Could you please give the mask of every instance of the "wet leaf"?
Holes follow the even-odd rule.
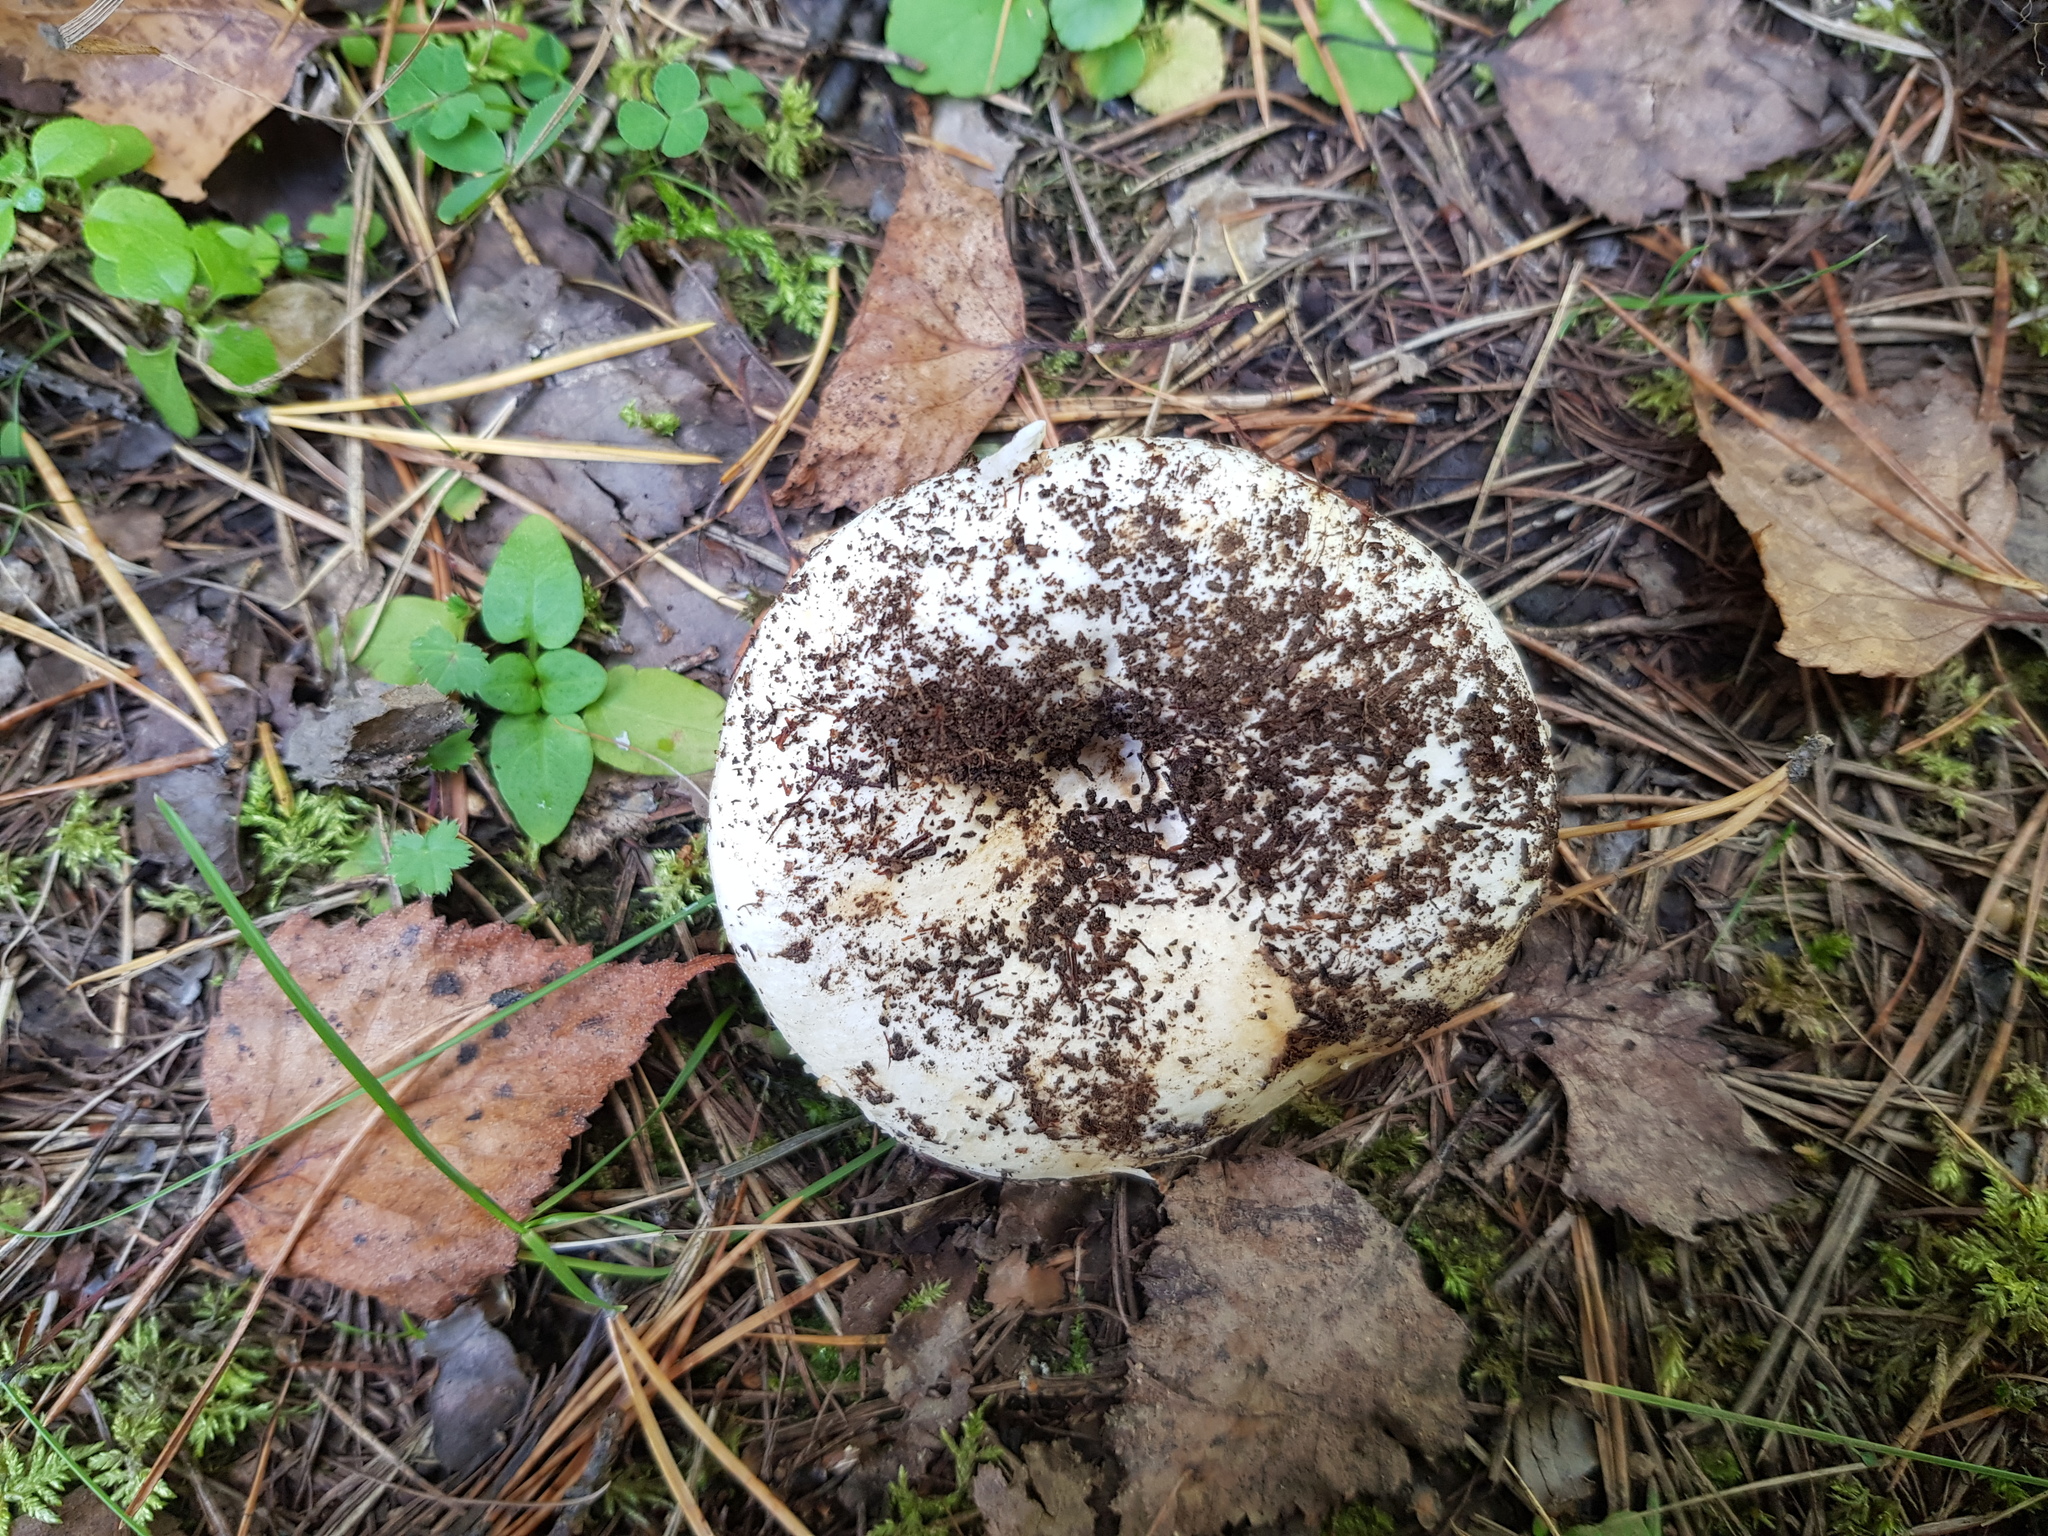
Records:
[[[77,91],[70,112],[103,125],[130,124],[156,146],[147,170],[160,178],[165,195],[193,204],[204,200],[203,182],[224,156],[286,96],[306,55],[328,36],[321,28],[267,0],[214,0],[193,7],[121,6],[92,34],[93,51],[53,49],[38,27],[61,13],[15,0],[0,0],[0,55],[18,62],[25,81],[65,81]]]
[[[1700,434],[1722,463],[1714,486],[1749,531],[1763,565],[1765,586],[1784,619],[1778,650],[1804,665],[1866,676],[1919,676],[1970,644],[1994,618],[1998,592],[1916,554],[1887,530],[1896,526],[1860,496],[1742,419],[1700,411]],[[1995,548],[2003,549],[2018,512],[2017,494],[2004,475],[2004,457],[1990,426],[1977,420],[1977,388],[1955,372],[1935,370],[1876,391],[1856,407],[1878,436],[1949,505],[1965,507],[1970,524]],[[1810,421],[1776,419],[1773,425],[1910,511],[1921,504],[1832,416]]]
[[[1711,994],[1697,988],[1657,991],[1667,961],[1654,955],[1627,972],[1583,987],[1553,982],[1525,988],[1495,1026],[1503,1042],[1536,1055],[1561,1081],[1566,1095],[1569,1168],[1562,1186],[1567,1197],[1623,1210],[1639,1221],[1677,1235],[1691,1237],[1698,1223],[1760,1212],[1796,1194],[1768,1140],[1752,1125],[1720,1074],[1728,1052],[1703,1034],[1721,1015]]]
[[[1190,11],[1168,18],[1148,44],[1145,74],[1130,94],[1134,104],[1155,115],[1173,111],[1209,97],[1222,88],[1226,66],[1222,34],[1214,22]]]
[[[1011,393],[1024,348],[1024,306],[996,195],[971,185],[938,154],[919,153],[909,157],[906,187],[804,448],[778,499],[783,502],[861,508],[954,466]]]
[[[1810,39],[1790,43],[1752,29],[1739,0],[1566,0],[1560,8],[1495,59],[1495,77],[1509,121],[1532,167],[1550,186],[1620,224],[1636,225],[1652,213],[1682,205],[1692,183],[1719,196],[1746,173],[1818,146],[1842,121],[1830,102],[1834,73],[1850,67],[1832,63]]]
[[[1432,1454],[1460,1444],[1467,1420],[1458,1374],[1468,1337],[1462,1319],[1426,1288],[1418,1257],[1361,1195],[1317,1167],[1285,1155],[1263,1154],[1241,1161],[1202,1163],[1165,1192],[1167,1219],[1142,1278],[1150,1310],[1131,1330],[1132,1367],[1124,1403],[1110,1415],[1110,1442],[1127,1473],[1116,1507],[1126,1536],[1145,1536],[1172,1498],[1171,1527],[1182,1536],[1206,1536],[1247,1518],[1256,1526],[1304,1520],[1314,1529],[1334,1509],[1363,1491],[1392,1491],[1411,1479],[1407,1445]]]
[[[436,1058],[395,1094],[445,1155],[516,1217],[523,1218],[554,1181],[562,1153],[609,1088],[641,1053],[649,1031],[691,973],[679,962],[610,965],[515,1013],[478,1039]],[[547,944],[508,924],[475,928],[442,922],[423,901],[355,926],[294,917],[272,935],[273,946],[316,1005],[371,1067],[385,1071],[492,1009],[492,996],[529,991],[590,959],[587,947]],[[515,1236],[461,1196],[390,1125],[379,1123],[354,1153],[322,1211],[296,1245],[284,1270],[371,1295],[419,1316],[437,1317],[515,1258]],[[354,1085],[260,967],[251,963],[222,989],[202,1068],[215,1123],[245,1145]],[[375,1107],[359,1102],[286,1139],[229,1208],[254,1265],[267,1265],[334,1158],[355,1139]]]

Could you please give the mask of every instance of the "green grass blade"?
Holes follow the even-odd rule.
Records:
[[[1596,1393],[1689,1415],[1697,1415],[1740,1426],[1793,1436],[1876,1456],[1903,1459],[2033,1488],[2048,1489],[2048,1479],[1904,1448],[1734,1412],[1709,1405],[1661,1396],[1628,1388],[1569,1377],[1559,1377],[1565,1384]]]
[[[83,1487],[87,1489],[118,1518],[126,1528],[140,1536],[149,1536],[149,1528],[129,1516],[122,1507],[97,1485],[85,1468],[72,1457],[62,1443],[35,1414],[31,1404],[24,1399],[10,1381],[0,1377],[0,1393],[32,1429],[37,1437],[50,1447]],[[4,1508],[0,1508],[0,1516],[5,1514]]]
[[[621,942],[593,959],[487,1016],[472,1027],[384,1073],[380,1079],[387,1083],[484,1033],[502,1021],[565,986],[618,959],[671,928],[711,908],[715,904],[706,897]],[[155,1194],[78,1226],[31,1233],[0,1221],[0,1235],[60,1238],[81,1235],[143,1211],[153,1202],[196,1183],[343,1108],[362,1097],[362,1089],[355,1089],[328,1105],[294,1121],[169,1184]]]
[[[684,1064],[681,1071],[646,1119],[633,1131],[635,1136],[657,1117],[666,1111],[680,1092],[693,1078],[696,1071],[737,1010],[730,1007],[713,1021]],[[632,1138],[628,1137],[600,1158],[576,1178],[539,1203],[534,1210],[534,1218],[538,1218],[554,1208],[619,1156],[630,1146]]]
[[[156,805],[234,927],[305,1022],[390,1123],[427,1161],[480,1209],[525,1241],[528,1235],[524,1225],[457,1167],[428,1139],[379,1078],[316,1007],[270,945],[173,807],[159,796]],[[547,1267],[562,1286],[584,1303],[601,1307],[607,1305],[543,1244],[537,1245]]]

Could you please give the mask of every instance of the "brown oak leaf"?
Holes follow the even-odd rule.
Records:
[[[1785,628],[1777,649],[1804,665],[1866,676],[1920,676],[1961,650],[1995,620],[1997,591],[1925,559],[1887,530],[1897,526],[1855,492],[1744,420],[1699,409],[1700,435],[1721,461],[1714,485],[1752,537]],[[1978,389],[1952,370],[1936,369],[1874,392],[1853,406],[1875,433],[1949,505],[1962,507],[1969,522],[1993,549],[2003,549],[2018,513],[2018,497],[2004,474],[2004,457],[1989,425],[1977,419]],[[1838,420],[1827,416],[1811,421],[1774,419],[1773,425],[1908,510],[1931,513]]]
[[[1468,1419],[1458,1380],[1468,1334],[1461,1318],[1427,1289],[1416,1254],[1364,1197],[1318,1167],[1285,1155],[1267,1152],[1241,1161],[1204,1163],[1174,1184],[1163,1197],[1168,1220],[1142,1276],[1149,1312],[1131,1329],[1131,1367],[1124,1403],[1110,1414],[1110,1440],[1128,1475],[1116,1503],[1125,1536],[1151,1531],[1172,1499],[1171,1527],[1182,1536],[1205,1536],[1246,1518],[1256,1527],[1300,1519],[1317,1529],[1329,1512],[1364,1490],[1390,1491],[1410,1480],[1407,1445],[1431,1455],[1459,1445]]]
[[[1720,1014],[1712,995],[1699,989],[1656,990],[1668,961],[1653,955],[1624,973],[1584,985],[1565,985],[1560,977],[1523,990],[1494,1026],[1501,1039],[1518,1051],[1533,1052],[1563,1084],[1568,1110],[1566,1196],[1621,1210],[1660,1230],[1689,1238],[1700,1221],[1726,1220],[1767,1209],[1797,1194],[1767,1138],[1752,1124],[1720,1073],[1728,1052],[1702,1033]]]
[[[1829,108],[1833,73],[1843,68],[1809,43],[1790,43],[1764,34],[1745,21],[1741,0],[1569,0],[1494,60],[1496,82],[1511,125],[1535,173],[1555,189],[1625,226],[1685,202],[1689,181],[1717,195],[1750,171],[1817,146],[1843,121]]]
[[[614,1082],[626,1073],[673,997],[704,963],[612,964],[558,990],[420,1069],[392,1090],[413,1120],[452,1163],[519,1219],[551,1185],[563,1153]],[[384,1073],[514,999],[588,961],[590,949],[539,941],[514,925],[450,925],[422,901],[358,925],[324,926],[305,916],[287,921],[270,939],[279,956],[316,1005],[373,1071]],[[425,1317],[441,1317],[484,1280],[509,1268],[516,1255],[516,1236],[465,1197],[388,1123],[377,1123],[350,1158],[317,1216],[293,1248],[282,1273],[317,1278]],[[253,958],[224,988],[206,1043],[203,1072],[215,1122],[244,1146],[354,1087],[352,1080]],[[303,1207],[376,1108],[357,1102],[281,1141],[230,1208],[253,1264],[269,1265]]]
[[[242,137],[284,100],[306,55],[328,36],[322,29],[266,0],[175,0],[119,8],[75,49],[55,49],[40,28],[60,25],[79,13],[79,7],[26,0],[0,0],[0,56],[18,61],[25,81],[65,82],[76,90],[70,112],[105,124],[128,123],[148,135],[157,152],[146,169],[161,180],[164,195],[191,203],[205,200],[204,180]]]
[[[780,503],[862,508],[953,467],[1011,394],[1024,349],[1024,298],[1009,251],[999,197],[969,183],[939,154],[910,155],[904,192],[802,452],[777,498]]]

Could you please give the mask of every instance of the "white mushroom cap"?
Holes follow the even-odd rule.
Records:
[[[712,796],[711,865],[727,934],[778,1029],[822,1081],[924,1155],[977,1172],[1044,1179],[1133,1167],[1193,1149],[1276,1108],[1306,1084],[1442,1021],[1496,978],[1539,899],[1557,824],[1545,733],[1510,640],[1476,594],[1414,538],[1356,505],[1250,453],[1193,441],[1113,439],[1051,450],[999,484],[968,468],[927,482],[862,514],[816,553],[763,619],[732,685]]]

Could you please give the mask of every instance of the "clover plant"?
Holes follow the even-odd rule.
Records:
[[[397,685],[420,682],[473,700],[494,714],[485,756],[493,782],[521,830],[538,845],[550,842],[567,827],[596,761],[634,775],[669,776],[701,772],[712,765],[724,703],[714,691],[660,668],[607,667],[572,646],[585,621],[584,583],[565,540],[550,519],[530,515],[515,528],[490,568],[476,615],[461,603],[406,597],[392,599],[357,659],[378,680]],[[359,644],[369,614],[360,611],[342,628],[345,643]],[[437,747],[458,764],[468,753],[466,732]],[[472,617],[480,617],[484,636],[497,650],[466,638]]]
[[[757,75],[738,68],[702,80],[690,65],[674,61],[656,68],[644,86],[648,101],[633,93],[639,69],[620,72],[618,82],[626,87],[615,117],[620,146],[659,154],[673,160],[696,152],[706,139],[711,124],[705,95],[740,129],[759,135],[770,125],[762,103],[767,88]]]

